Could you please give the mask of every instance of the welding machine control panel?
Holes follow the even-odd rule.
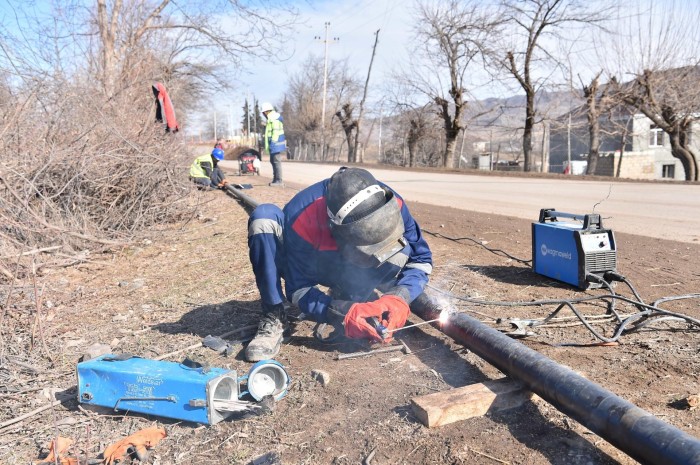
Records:
[[[611,251],[611,245],[609,236],[607,232],[602,233],[586,234],[581,234],[580,238],[582,247],[584,252],[605,251]]]

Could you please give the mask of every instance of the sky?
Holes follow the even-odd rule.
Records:
[[[282,61],[247,60],[244,71],[231,83],[234,89],[214,99],[216,105],[218,121],[232,120],[234,127],[238,127],[242,118],[242,109],[247,94],[251,101],[254,95],[260,102],[268,101],[274,104],[280,103],[286,88],[288,74],[297,72],[311,53],[321,58],[324,53],[325,22],[329,22],[328,35],[328,61],[348,59],[349,67],[356,72],[357,77],[364,82],[371,57],[376,31],[380,30],[378,47],[373,66],[371,85],[379,85],[383,77],[407,58],[406,46],[411,36],[411,0],[289,0],[288,5],[298,11],[296,30],[286,42],[282,56],[289,57]],[[50,11],[51,0],[0,0],[0,17],[7,26],[14,27],[14,10],[19,5],[38,12]],[[213,112],[201,114],[199,120],[213,119]],[[190,119],[194,126],[201,126],[204,122]]]
[[[372,52],[376,31],[379,30],[379,40],[370,83],[370,104],[372,100],[371,90],[380,88],[393,71],[410,65],[412,44],[415,5],[413,0],[286,0],[287,4],[298,11],[296,30],[286,38],[284,49],[280,54],[285,60],[247,60],[243,71],[231,81],[233,90],[216,97],[214,103],[219,121],[230,120],[235,128],[239,128],[245,99],[256,97],[260,103],[268,101],[276,105],[281,102],[290,74],[297,73],[310,54],[323,58],[324,50],[325,22],[330,23],[328,30],[328,60],[348,60],[349,67],[360,81],[364,83]],[[592,0],[606,6],[626,1],[637,7],[641,18],[666,18],[658,12],[672,6],[683,16],[687,12],[700,10],[700,0]],[[15,5],[41,12],[49,11],[54,0],[0,0],[0,20],[12,26]],[[508,89],[500,88],[493,82],[478,90],[477,98],[495,97],[522,93],[511,78]],[[585,66],[577,68],[576,79],[580,73],[586,79],[585,71],[595,72],[599,67],[594,53],[589,53],[593,60]],[[631,30],[634,36],[655,39],[656,34],[639,34],[643,30],[648,30],[650,25],[640,21]],[[201,113],[199,120],[188,118],[193,129],[213,119],[213,111]],[[700,36],[693,28],[678,28],[678,32],[696,39]],[[675,38],[667,41],[673,47],[682,40]],[[94,2],[94,0],[75,0],[67,3]],[[651,10],[646,5],[655,5],[656,10]],[[684,16],[695,18],[699,16],[689,14]],[[610,53],[613,58],[620,55]],[[696,46],[688,49],[694,51]]]
[[[261,103],[267,101],[276,105],[281,103],[286,87],[288,74],[297,72],[310,54],[322,57],[324,53],[325,23],[329,22],[328,61],[348,59],[350,68],[356,71],[358,77],[364,82],[370,61],[376,33],[379,29],[379,40],[371,77],[370,85],[378,85],[384,77],[408,58],[407,46],[411,37],[410,0],[321,0],[310,0],[305,2],[297,2],[293,5],[299,12],[297,29],[285,46],[289,58],[281,62],[270,63],[261,60],[250,63],[249,72],[240,76],[240,84],[237,89],[223,97],[221,101],[229,101],[234,124],[240,121],[243,113],[241,109],[247,92],[252,101],[253,94]]]

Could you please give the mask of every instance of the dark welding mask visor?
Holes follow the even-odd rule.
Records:
[[[407,240],[403,237],[404,231],[404,226],[398,202],[392,192],[387,189],[386,194],[388,200],[385,204],[366,216],[347,224],[338,224],[331,222],[331,231],[339,246],[342,255],[352,263],[358,266],[369,268],[379,266],[404,249],[407,244]]]

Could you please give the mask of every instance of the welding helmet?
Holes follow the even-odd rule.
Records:
[[[392,191],[380,185],[372,175],[364,169],[343,167],[330,178],[327,194],[327,206],[331,232],[339,247],[341,254],[351,262],[362,267],[377,267],[402,250],[407,243],[404,237],[404,225],[398,201]]]
[[[269,111],[274,111],[274,108],[272,104],[268,102],[263,102],[260,110],[263,114]]]
[[[220,161],[224,159],[224,151],[220,148],[214,148],[214,149],[211,154],[215,159]]]

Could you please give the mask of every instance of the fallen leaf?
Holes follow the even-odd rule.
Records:
[[[149,427],[135,433],[114,443],[106,448],[103,454],[104,459],[103,463],[106,465],[113,465],[118,461],[122,461],[126,456],[130,448],[133,448],[139,460],[144,461],[146,458],[147,450],[156,446],[167,434],[163,427]]]
[[[74,457],[63,457],[66,452],[72,445],[74,441],[71,439],[58,436],[56,440],[52,440],[49,446],[49,453],[47,457],[41,461],[36,463],[36,465],[43,464],[53,464],[58,463],[61,465],[78,465],[78,460]]]

